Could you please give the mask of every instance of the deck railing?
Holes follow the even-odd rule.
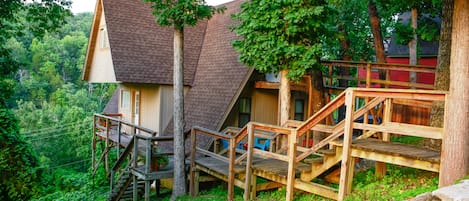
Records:
[[[388,88],[391,86],[395,86],[405,88],[433,89],[434,89],[433,84],[416,83],[393,80],[391,80],[391,72],[403,72],[426,73],[431,73],[435,74],[436,71],[434,66],[418,65],[397,64],[385,63],[360,62],[346,61],[322,61],[321,64],[328,67],[328,71],[327,76],[324,76],[324,83],[327,88],[334,89],[338,80],[354,81],[358,84],[364,84],[366,88],[370,88],[375,84],[384,85],[383,89],[384,88]],[[349,69],[354,68],[357,70],[357,77],[338,75],[334,75],[334,68],[345,68]],[[385,71],[386,76],[384,80],[379,78],[377,79],[373,78],[373,72],[380,70]],[[359,69],[364,69],[365,73],[364,78],[358,76]],[[355,87],[357,86],[352,86],[348,85],[348,87]]]
[[[287,200],[291,200],[293,196],[295,173],[295,164],[301,161],[312,154],[314,154],[321,148],[340,138],[343,138],[343,148],[341,178],[338,199],[341,200],[350,192],[351,178],[351,150],[352,135],[356,130],[360,130],[361,134],[353,137],[362,138],[367,138],[374,134],[379,134],[381,139],[388,142],[391,134],[404,135],[435,139],[442,139],[443,133],[443,129],[434,127],[397,123],[391,121],[392,111],[392,106],[394,101],[400,101],[409,99],[415,101],[445,101],[447,92],[422,90],[382,89],[349,88],[321,110],[306,121],[301,124],[297,122],[288,123],[298,128],[293,129],[251,122],[237,135],[235,139],[247,135],[249,141],[247,150],[246,173],[246,177],[245,186],[251,186],[250,174],[253,155],[281,160],[288,162],[287,190]],[[272,153],[267,154],[259,150],[253,149],[252,141],[254,137],[255,130],[269,131],[288,135],[288,143],[286,155],[280,155]],[[298,138],[309,130],[317,130],[326,131],[330,134],[325,139],[310,148],[301,147],[297,146]],[[332,112],[342,105],[346,105],[346,116],[344,120],[333,126],[327,126],[319,124]],[[356,122],[356,121],[379,105],[384,105],[383,117],[381,122],[372,124]],[[357,99],[364,99],[367,103],[357,109],[355,106]],[[249,200],[249,188],[245,188],[245,200]],[[420,167],[423,169],[435,170],[428,167]],[[303,152],[297,155],[296,152]]]
[[[149,200],[150,185],[153,180],[160,178],[167,178],[169,174],[172,174],[172,170],[168,170],[167,172],[157,173],[151,169],[151,159],[155,157],[166,157],[173,154],[173,151],[161,152],[163,151],[155,152],[154,150],[162,142],[174,140],[172,136],[156,136],[157,132],[147,128],[127,122],[121,119],[119,114],[104,115],[100,114],[94,114],[93,155],[93,175],[99,166],[100,162],[105,161],[105,168],[110,180],[111,195],[123,176],[125,172],[129,173],[132,172],[133,178],[127,181],[127,185],[133,182],[134,186],[134,201],[137,197],[137,178],[145,178],[145,200]],[[96,163],[95,156],[96,141],[98,137],[105,141],[105,148],[99,160]],[[117,151],[117,160],[109,170],[108,153],[112,147],[116,147]],[[117,199],[121,196],[125,189],[121,189],[112,199]],[[129,133],[123,132],[123,126],[126,126],[130,131]],[[144,164],[138,164],[139,159],[145,160]],[[125,164],[128,164],[124,167],[121,167]],[[124,136],[126,140],[123,142]],[[120,147],[124,147],[123,151]]]

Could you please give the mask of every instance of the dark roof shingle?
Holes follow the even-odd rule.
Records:
[[[173,60],[173,31],[172,27],[162,27],[157,25],[149,3],[144,3],[140,0],[103,0],[103,9],[105,14],[106,24],[116,78],[118,82],[141,83],[168,84],[172,84]],[[202,45],[207,22],[208,21],[200,21],[196,27],[189,27],[185,29],[184,49],[184,67],[184,84],[189,86],[192,82]]]
[[[238,53],[230,43],[237,38],[236,34],[229,29],[235,23],[230,17],[232,14],[240,11],[239,6],[243,2],[239,0],[225,4],[226,9],[223,14],[216,14],[208,21],[206,33],[197,69],[191,89],[186,93],[184,106],[185,108],[185,131],[189,130],[192,126],[196,125],[215,130],[220,129],[225,113],[229,112],[231,103],[236,100],[236,93],[243,88],[243,82],[249,75],[249,69],[238,60]],[[172,134],[173,124],[171,121],[165,131],[165,135]]]

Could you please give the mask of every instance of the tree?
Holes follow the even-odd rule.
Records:
[[[325,1],[278,1],[274,2],[265,0],[247,1],[241,5],[241,12],[234,17],[241,22],[233,30],[243,38],[240,40],[234,41],[233,45],[240,54],[240,60],[248,66],[256,69],[264,73],[280,73],[281,79],[279,92],[280,100],[280,125],[284,124],[289,119],[290,95],[290,89],[289,84],[290,80],[299,80],[308,70],[318,66],[319,58],[322,52],[321,40],[320,39],[326,32],[326,28],[324,22],[324,16],[328,14],[328,8]]]
[[[195,26],[199,20],[208,19],[217,11],[221,12],[224,9],[216,9],[207,5],[204,0],[142,0],[146,2],[151,2],[154,16],[155,15],[157,23],[162,26],[172,26],[174,29],[174,56],[173,85],[174,107],[173,111],[174,127],[174,180],[173,191],[171,199],[173,200],[186,193],[185,181],[184,144],[184,110],[183,105],[184,101],[183,92],[184,94],[183,83],[183,69],[184,53],[183,49],[184,33],[184,28],[187,26]]]
[[[450,78],[450,70],[451,48],[451,40],[452,18],[453,12],[454,0],[442,0],[442,19],[439,44],[438,59],[438,63],[436,67],[436,76],[434,85],[436,90],[442,90],[446,91],[449,90]],[[432,108],[431,113],[430,125],[436,127],[441,127],[444,122],[444,104],[440,103],[436,103]]]
[[[378,63],[384,63],[386,62],[385,55],[385,51],[383,42],[383,38],[381,30],[381,24],[380,19],[376,5],[374,1],[373,0],[369,0],[368,5],[368,11],[371,28],[371,31],[373,35],[373,40],[375,49],[376,59]],[[386,77],[385,72],[379,71],[380,79],[382,79]]]
[[[442,147],[442,156],[439,180],[439,186],[445,186],[453,184],[457,180],[467,175],[469,168],[469,132],[468,134],[469,126],[469,78],[468,74],[469,70],[469,57],[467,57],[469,50],[469,28],[467,25],[469,22],[469,4],[464,0],[455,0],[453,13],[450,69],[450,75],[449,96],[447,99],[447,107],[445,123],[445,134]]]
[[[15,84],[14,74],[17,69],[18,63],[12,55],[12,51],[8,49],[5,45],[10,38],[21,35],[25,25],[17,22],[18,12],[26,12],[28,17],[27,19],[30,24],[26,27],[37,35],[41,35],[47,30],[56,28],[62,24],[64,18],[68,13],[63,6],[69,5],[69,1],[53,0],[45,0],[28,3],[18,0],[0,1],[0,33],[0,94],[2,94],[0,98],[0,170],[2,174],[0,178],[0,200],[28,200],[37,192],[39,175],[36,169],[38,165],[37,159],[29,144],[19,135],[19,128],[16,118],[7,105],[9,99],[13,93]]]

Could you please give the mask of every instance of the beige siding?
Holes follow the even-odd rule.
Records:
[[[139,85],[121,84],[121,91],[129,91],[131,95],[130,106],[129,108],[122,108],[122,92],[120,93],[119,104],[119,113],[121,113],[124,120],[128,122],[134,123],[135,92],[139,91],[140,95],[140,106],[139,125],[154,130],[158,131],[160,128],[159,120],[160,100],[160,85]],[[131,132],[129,128],[125,128],[125,132]]]
[[[255,90],[252,94],[251,98],[252,102],[251,115],[251,121],[254,121],[264,123],[273,124],[277,124],[278,108],[278,101],[277,92],[273,90]]]
[[[124,120],[131,123],[134,123],[135,92],[139,91],[140,95],[140,106],[139,125],[156,131],[160,134],[166,129],[166,127],[171,120],[173,115],[173,87],[168,85],[135,84],[121,84],[120,86],[121,90],[119,100],[119,107],[118,105],[119,112]],[[130,108],[122,108],[122,91],[130,91]],[[125,132],[132,133],[129,127],[123,127]],[[189,88],[185,86],[185,92],[187,92]]]
[[[276,125],[278,117],[278,90],[268,90],[258,89],[254,90],[245,90],[240,97],[251,97],[251,121]],[[304,100],[304,119],[307,119],[307,105],[308,107],[307,98],[307,94],[300,92],[292,92],[290,119],[294,118],[295,99],[300,99]],[[238,125],[239,113],[238,104],[237,102],[230,112],[227,118],[223,124],[222,129],[229,126],[233,126],[237,127]]]
[[[94,55],[92,55],[92,62],[90,70],[89,75],[88,81],[94,83],[115,83],[116,79],[110,50],[108,41],[106,41],[107,37],[107,31],[105,19],[103,11],[99,27],[98,33],[97,40],[95,44],[95,48]]]

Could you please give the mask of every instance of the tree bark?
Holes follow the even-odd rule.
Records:
[[[451,40],[452,18],[453,12],[454,0],[442,0],[442,19],[439,44],[438,61],[437,68],[436,66],[435,90],[442,90],[446,91],[449,90],[450,76],[450,69],[451,47]],[[434,127],[442,127],[444,120],[444,103],[435,103],[432,108],[431,113],[430,125]]]
[[[380,20],[378,12],[376,6],[374,2],[370,0],[368,4],[368,10],[369,18],[371,26],[371,30],[373,35],[373,40],[375,48],[376,58],[378,63],[384,63],[386,62],[384,45],[383,43],[383,39],[380,24]]]
[[[312,70],[311,73],[312,89],[313,89],[311,94],[309,95],[313,97],[314,102],[308,104],[312,104],[311,109],[313,111],[309,112],[314,115],[316,113],[321,109],[322,109],[326,102],[324,95],[324,91],[323,78],[322,71],[318,69],[319,70]],[[317,131],[313,131],[313,142],[314,144],[318,143],[323,140],[326,136],[325,133]]]
[[[184,146],[184,101],[183,74],[184,48],[183,43],[184,39],[183,28],[175,27],[174,34],[174,68],[173,77],[174,87],[173,91],[174,101],[174,110],[173,114],[174,122],[174,167],[174,175],[173,188],[171,200],[175,200],[176,198],[185,194],[186,192],[186,186],[185,182],[186,180],[184,158],[185,153]]]
[[[288,72],[288,70],[282,70],[281,73],[280,81],[279,96],[280,104],[280,122],[279,120],[280,125],[284,125],[289,119],[290,109],[291,91],[290,86],[290,81],[286,76]],[[283,137],[281,139],[281,147],[285,147],[287,144],[287,139],[289,138]]]
[[[451,51],[449,97],[447,99],[445,117],[445,133],[443,141],[442,154],[439,182],[439,187],[453,184],[456,180],[465,176],[468,174],[469,160],[469,69],[469,57],[467,56],[469,51],[469,25],[469,5],[466,0],[455,0],[454,4]]]
[[[418,13],[416,8],[412,8],[411,13],[411,26],[413,30],[413,39],[409,42],[408,47],[409,45],[409,64],[412,65],[417,65],[417,46],[418,40],[416,31],[417,27],[417,23]],[[412,83],[416,83],[417,77],[417,76],[416,72],[409,72],[409,82]],[[411,87],[414,88],[416,87]]]
[[[380,20],[378,12],[375,3],[371,0],[368,3],[368,12],[371,28],[371,29],[373,36],[373,40],[375,49],[376,59],[378,63],[386,63],[386,58],[381,29],[380,24]],[[379,77],[382,81],[386,79],[386,70],[381,70],[381,69],[377,72],[379,72]]]
[[[343,33],[344,37],[340,37],[340,43],[342,47],[343,51],[342,55],[342,60],[347,61],[351,61],[352,59],[350,51],[350,42],[348,39],[347,32],[343,29],[343,25],[339,25],[339,31]],[[342,121],[345,117],[345,106],[340,106],[342,107],[339,107],[337,120],[338,122]],[[349,68],[345,67],[340,67],[340,72],[341,76],[346,76],[350,75],[349,70]],[[348,86],[348,80],[343,79],[339,79],[339,87],[347,88]]]

